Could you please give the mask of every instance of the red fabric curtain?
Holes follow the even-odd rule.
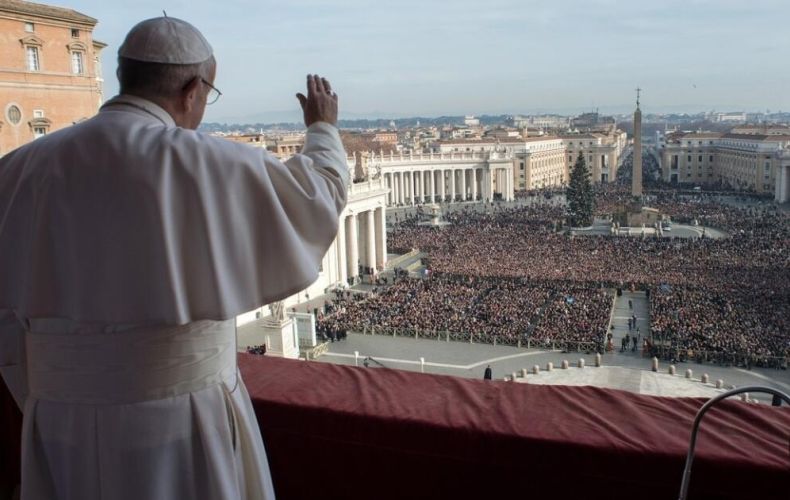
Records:
[[[383,369],[368,369],[240,354],[240,366],[258,416],[279,499],[332,498],[354,499],[383,498],[490,498],[544,495],[553,497],[666,499],[677,496],[693,417],[705,400],[690,398],[659,398],[591,387],[561,387],[472,380]],[[790,409],[728,401],[708,414],[702,425],[691,481],[690,498],[785,498],[790,484]],[[19,441],[22,417],[4,384],[0,384],[0,455],[0,487],[11,486],[19,481]]]
[[[261,427],[279,499],[316,498],[497,498],[514,495],[555,497],[668,499],[677,497],[693,418],[705,399],[659,398],[591,387],[546,386],[464,379],[374,368],[359,368],[245,355],[239,360]],[[707,415],[699,437],[689,498],[781,498],[790,486],[790,410],[728,401]]]

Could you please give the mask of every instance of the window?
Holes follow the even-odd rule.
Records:
[[[79,29],[71,29],[71,37],[74,38],[79,38],[80,34]]]
[[[83,53],[78,51],[73,51],[71,54],[72,69],[72,73],[77,74],[84,74],[84,70]]]
[[[698,162],[702,163],[703,161],[703,156],[701,155],[699,155],[698,160]]]
[[[37,109],[33,111],[33,118],[44,118],[44,111],[40,109]]]
[[[37,47],[28,46],[26,47],[27,63],[27,67],[29,71],[40,71],[40,65],[38,49]]]
[[[713,155],[710,155],[709,157],[709,161],[712,162],[713,162]]]
[[[35,31],[35,28],[34,23],[30,22],[25,22],[24,24],[24,28],[25,32],[31,32],[31,33]]]
[[[12,104],[7,108],[6,115],[10,124],[16,125],[20,123],[21,119],[21,111],[18,106]]]
[[[33,127],[33,130],[34,138],[38,138],[43,136],[46,135],[47,131],[46,127]]]
[[[690,164],[692,161],[692,156],[690,155],[688,155],[687,160]]]

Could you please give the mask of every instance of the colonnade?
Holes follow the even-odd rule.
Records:
[[[786,164],[782,164],[777,168],[775,183],[775,201],[779,203],[785,203],[790,201],[790,163]]]
[[[493,199],[494,192],[500,193],[504,199],[513,199],[513,186],[512,171],[506,168],[464,167],[441,168],[433,167],[428,169],[408,169],[382,172],[389,192],[387,199],[388,205],[414,205],[420,203],[432,203],[450,201],[469,201]]]
[[[337,265],[339,272],[339,280],[344,283],[357,282],[362,274],[376,274],[383,269],[386,263],[387,253],[385,207],[376,207],[368,210],[346,213],[341,215],[337,239]]]

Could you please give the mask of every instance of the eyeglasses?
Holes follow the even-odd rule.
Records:
[[[210,105],[216,102],[223,93],[206,80],[203,78],[201,78],[201,82],[208,86],[210,89],[206,97],[206,105]]]

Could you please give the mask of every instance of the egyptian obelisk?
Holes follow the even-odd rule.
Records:
[[[634,132],[633,161],[632,184],[632,196],[637,197],[642,197],[642,156],[641,133],[641,111],[639,107],[639,97],[641,89],[637,88],[637,106],[634,115]]]

